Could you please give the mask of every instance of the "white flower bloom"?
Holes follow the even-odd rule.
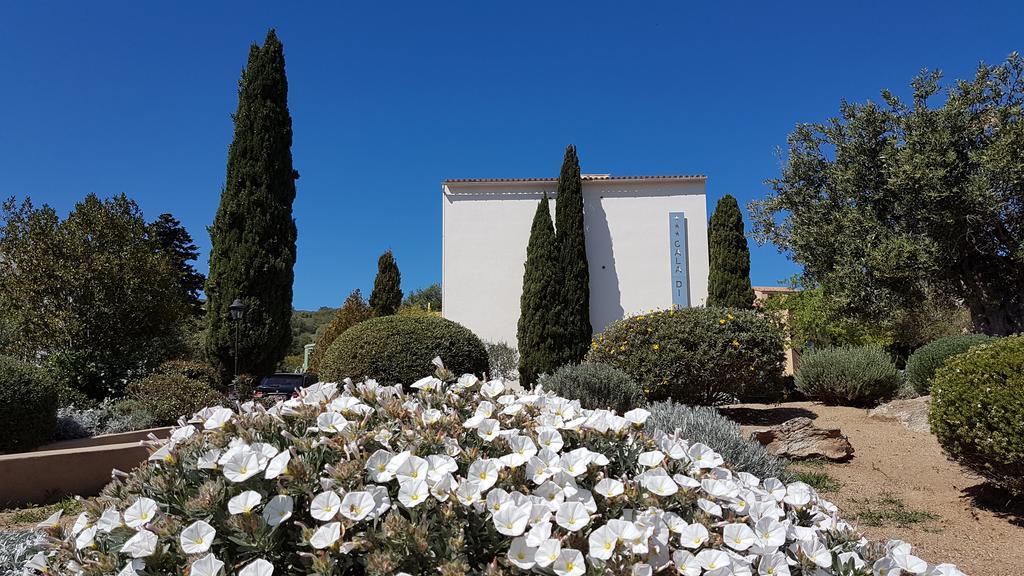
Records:
[[[700,487],[702,483],[691,477],[681,474],[675,474],[672,479],[681,487],[688,490]]]
[[[552,526],[551,522],[546,520],[533,524],[532,526],[526,534],[526,543],[529,547],[536,548],[540,546],[545,541],[551,538]]]
[[[538,443],[541,448],[545,448],[555,453],[559,453],[564,445],[563,438],[557,429],[549,427],[542,427],[537,429],[538,437]]]
[[[138,528],[153,520],[159,510],[157,504],[154,500],[143,497],[137,500],[124,511],[124,521],[127,526],[133,528]]]
[[[700,497],[697,502],[699,508],[709,515],[712,516],[721,517],[723,513],[721,506],[714,502]]]
[[[608,560],[614,552],[618,540],[616,535],[608,525],[605,525],[591,532],[588,539],[589,547],[589,555],[593,558],[601,560]]]
[[[321,431],[329,433],[336,433],[344,431],[346,427],[351,423],[338,412],[322,412],[317,418],[317,428]]]
[[[480,501],[481,497],[481,489],[479,483],[471,479],[467,479],[459,484],[455,491],[456,498],[462,505],[469,506]]]
[[[390,481],[394,477],[393,473],[388,471],[388,464],[395,455],[386,450],[378,449],[369,457],[364,467],[372,481],[382,483]]]
[[[247,490],[231,498],[228,503],[228,510],[231,515],[252,513],[250,512],[261,503],[262,497],[260,493],[252,490]]]
[[[498,512],[507,504],[513,504],[513,500],[510,494],[506,491],[500,488],[495,488],[486,495],[486,505],[488,510],[493,514]]]
[[[198,457],[197,468],[200,469],[216,469],[220,466],[218,462],[222,454],[222,450],[218,448],[214,448],[205,452]]]
[[[274,571],[274,566],[267,560],[260,558],[250,562],[240,570],[238,572],[238,576],[271,576]]]
[[[765,516],[756,522],[754,529],[758,544],[765,549],[771,549],[780,547],[785,544],[786,536],[786,527],[774,518],[769,516]]]
[[[661,451],[654,450],[656,451],[652,451],[641,453],[638,457],[638,464],[644,467],[653,468],[660,466],[664,460],[665,456]]]
[[[275,456],[271,458],[266,467],[265,476],[266,479],[274,479],[287,472],[291,457],[289,450],[283,450]]]
[[[577,531],[585,527],[590,522],[590,517],[582,503],[578,502],[567,502],[562,503],[555,516],[556,523],[563,528],[571,532]]]
[[[499,436],[500,428],[500,423],[495,419],[488,418],[483,420],[476,429],[478,436],[486,442],[490,442]]]
[[[620,495],[624,492],[624,485],[621,481],[611,478],[602,478],[594,487],[594,491],[606,498],[611,498]]]
[[[485,491],[491,488],[497,481],[499,469],[499,461],[492,459],[481,459],[473,462],[470,466],[468,472],[468,479],[476,483],[481,491]]]
[[[724,526],[723,531],[723,540],[724,544],[737,551],[745,551],[754,544],[756,539],[754,531],[749,528],[746,524],[736,523],[729,523]]]
[[[96,526],[90,526],[85,528],[76,536],[75,543],[76,549],[82,550],[80,549],[91,547],[95,545],[95,537],[98,530]]]
[[[216,535],[216,531],[211,525],[204,521],[200,520],[193,523],[184,529],[181,533],[179,540],[182,550],[187,554],[200,554],[208,551]]]
[[[111,507],[104,510],[97,522],[97,527],[100,532],[107,533],[123,525],[120,514],[116,508]]]
[[[623,417],[631,423],[638,425],[643,425],[647,420],[651,413],[643,408],[635,408],[623,414]]]
[[[530,570],[536,564],[535,557],[537,549],[528,545],[525,538],[521,537],[516,537],[512,542],[507,556],[510,562],[522,570]]]
[[[967,576],[962,572],[956,566],[952,564],[945,563],[934,566],[929,573],[929,576]]]
[[[724,551],[712,549],[706,549],[700,551],[695,558],[699,565],[705,570],[709,572],[729,567],[731,563],[730,557]]]
[[[789,566],[785,554],[777,552],[764,555],[760,559],[758,565],[758,574],[761,576],[790,576]]]
[[[683,547],[691,549],[699,548],[703,543],[707,541],[709,537],[709,532],[706,527],[698,523],[694,523],[685,527],[680,533],[680,542]]]
[[[225,426],[231,419],[234,415],[233,411],[227,408],[221,407],[217,407],[212,410],[210,414],[203,423],[204,429],[209,430],[219,429]]]
[[[786,488],[785,484],[776,478],[768,478],[763,481],[763,489],[777,502],[782,502],[786,494]]]
[[[638,563],[633,565],[631,572],[631,576],[652,576],[653,570],[651,565],[647,563]]]
[[[443,383],[440,379],[432,376],[424,377],[409,386],[414,389],[429,391],[438,390],[442,389]]]
[[[340,537],[340,522],[332,522],[321,526],[316,530],[310,540],[310,545],[315,549],[323,549],[332,546]]]
[[[341,502],[341,513],[345,518],[355,521],[360,521],[364,519],[374,511],[376,504],[373,495],[365,491],[347,492]]]
[[[441,502],[445,501],[458,489],[458,484],[452,473],[443,474],[445,475],[431,484],[428,477],[428,483],[430,490],[430,494],[436,499]]]
[[[162,462],[171,463],[175,460],[173,452],[176,445],[174,441],[168,441],[151,455],[149,456],[148,461],[157,462]]]
[[[252,477],[262,471],[259,462],[259,454],[249,449],[244,449],[231,456],[224,465],[224,475],[229,480],[237,483],[242,482]]]
[[[37,530],[40,530],[53,527],[58,525],[61,517],[63,513],[63,508],[59,509],[36,526]]]
[[[310,506],[310,513],[315,519],[326,522],[335,518],[341,506],[341,500],[337,493],[330,491],[325,491],[315,496],[312,500]]]
[[[493,515],[492,520],[497,531],[502,534],[508,536],[520,536],[525,530],[531,515],[532,505],[528,503],[518,506],[510,503],[510,505],[505,506]]]
[[[192,563],[190,567],[190,576],[216,576],[221,573],[225,563],[216,558],[214,554],[210,553]]]
[[[400,485],[399,496],[399,501],[407,508],[413,508],[426,501],[429,494],[429,490],[425,480],[410,481]]]
[[[915,556],[910,554],[896,553],[893,555],[893,559],[900,570],[913,574],[924,574],[928,568],[927,563]]]
[[[798,508],[805,506],[810,503],[812,489],[807,485],[801,482],[796,482],[787,486],[786,490],[786,494],[782,501],[791,506]]]
[[[491,399],[495,398],[502,394],[505,388],[504,384],[499,380],[492,380],[481,385],[480,393],[485,397]]]
[[[714,468],[721,465],[724,461],[721,456],[705,445],[701,443],[695,443],[688,449],[688,455],[692,464],[699,469],[705,469]]]
[[[657,468],[643,475],[641,483],[645,489],[659,496],[670,496],[676,494],[679,490],[678,486],[674,480],[668,476],[667,472],[660,468]]]
[[[269,500],[263,511],[263,517],[269,526],[277,526],[291,517],[294,505],[293,500],[290,496],[284,495],[276,495]]]
[[[395,471],[395,476],[401,484],[412,481],[426,480],[428,475],[429,467],[428,461],[413,455],[410,455],[404,459]]]
[[[901,572],[894,559],[890,556],[885,556],[875,561],[872,567],[872,571],[875,576],[899,576]]]
[[[139,576],[139,571],[144,569],[145,565],[144,560],[140,559],[134,559],[127,562],[123,568],[117,573],[117,576]]]
[[[542,568],[550,566],[557,560],[562,550],[560,540],[552,538],[542,541],[538,546],[535,556],[535,563]]]
[[[140,529],[122,545],[120,552],[133,558],[143,558],[152,555],[155,551],[158,542],[158,538],[156,534],[144,529]]]
[[[369,518],[377,518],[381,516],[391,508],[391,500],[388,491],[385,487],[376,485],[370,485],[365,487],[365,491],[369,492],[374,499],[375,507]]]
[[[591,456],[589,452],[586,448],[579,448],[569,453],[563,455],[560,460],[560,464],[563,471],[573,477],[577,477],[585,472],[591,461]]]
[[[811,541],[801,541],[799,547],[801,553],[816,565],[822,568],[830,568],[832,565],[832,558],[830,550],[824,546],[821,542],[816,539]]]
[[[580,551],[573,549],[564,549],[559,553],[558,557],[552,565],[552,570],[559,576],[580,576],[584,573],[586,569],[584,557]]]

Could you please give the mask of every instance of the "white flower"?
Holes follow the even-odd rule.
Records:
[[[496,529],[498,532],[507,536],[519,536],[524,532],[531,516],[532,505],[528,502],[521,506],[509,505],[505,506],[493,515],[492,519]]]
[[[310,545],[315,549],[322,549],[332,546],[340,537],[340,522],[331,522],[318,528],[310,539]]]
[[[133,528],[138,528],[149,522],[154,518],[158,511],[157,503],[153,500],[148,498],[142,497],[137,500],[124,511],[124,521],[127,526]]]
[[[552,565],[558,558],[561,552],[561,544],[558,539],[550,538],[541,542],[537,548],[535,556],[535,561],[537,565],[543,568]]]
[[[639,408],[635,408],[623,414],[623,417],[631,423],[638,425],[643,425],[647,420],[651,413],[645,409]]]
[[[578,502],[567,502],[562,503],[555,516],[556,523],[563,528],[571,532],[577,531],[585,527],[590,522],[590,517],[582,503]]]
[[[638,457],[638,464],[644,467],[653,468],[660,466],[666,456],[661,452],[656,450],[642,453]]]
[[[317,428],[321,431],[331,433],[343,432],[350,422],[339,413],[330,411],[321,413],[317,418]]]
[[[481,492],[480,485],[476,482],[470,479],[467,479],[459,484],[455,491],[456,497],[460,503],[466,506],[469,506],[480,501],[481,497]]]
[[[222,407],[217,407],[212,410],[210,414],[203,423],[205,430],[212,430],[221,428],[228,423],[234,414],[230,409]]]
[[[145,565],[144,560],[140,559],[134,559],[127,562],[123,568],[117,573],[117,576],[139,576],[139,570],[144,569]]]
[[[315,519],[326,522],[334,519],[338,512],[341,505],[341,500],[337,493],[330,491],[325,491],[315,496],[311,502],[310,507],[310,513]]]
[[[122,525],[121,516],[116,508],[111,507],[104,510],[97,522],[97,527],[101,533],[108,533]]]
[[[563,438],[557,429],[548,427],[537,428],[538,436],[538,443],[541,448],[545,448],[555,453],[560,452],[564,444]]]
[[[95,542],[95,536],[97,532],[97,526],[89,526],[78,533],[75,542],[75,547],[80,550],[86,548],[94,546]]]
[[[198,469],[216,469],[220,466],[218,462],[222,454],[222,449],[215,448],[202,453],[198,459],[197,466]]]
[[[526,534],[526,544],[535,549],[545,541],[551,538],[552,526],[551,521],[545,520],[533,524]]]
[[[552,566],[552,570],[559,576],[581,576],[586,570],[585,562],[583,554],[579,551],[574,549],[562,549]]]
[[[290,496],[284,495],[276,495],[269,500],[263,511],[263,517],[269,526],[277,526],[291,517],[293,510],[293,500]]]
[[[801,482],[796,482],[786,487],[786,494],[783,500],[785,503],[797,508],[805,506],[810,502],[811,496],[811,488],[807,485]]]
[[[374,498],[369,492],[361,491],[346,493],[341,502],[341,513],[345,518],[355,521],[361,521],[372,513],[376,506]]]
[[[832,558],[830,550],[824,546],[821,542],[816,539],[812,541],[801,541],[799,545],[800,550],[803,555],[819,567],[824,568],[830,568],[832,565]]]
[[[680,543],[683,547],[693,549],[699,548],[709,537],[709,532],[706,527],[698,523],[694,523],[684,527],[680,533]]]
[[[962,572],[956,566],[952,564],[945,563],[934,566],[929,573],[929,576],[967,576]]]
[[[233,482],[242,482],[248,479],[262,471],[259,462],[259,454],[249,449],[242,449],[231,456],[224,465],[224,474],[227,479]]]
[[[724,552],[720,550],[710,549],[706,549],[700,551],[696,556],[696,560],[700,566],[709,572],[720,569],[729,567],[731,563],[729,556]]]
[[[250,562],[240,570],[237,572],[238,576],[271,576],[274,571],[274,566],[267,560],[260,558]]]
[[[594,491],[606,498],[611,498],[620,495],[624,492],[624,484],[618,480],[610,478],[602,478],[594,487]]]
[[[912,554],[893,553],[893,559],[898,567],[903,571],[913,574],[924,574],[927,569],[927,563]]]
[[[224,562],[220,561],[214,554],[210,553],[192,563],[190,570],[190,576],[217,576],[222,570],[224,566]]]
[[[181,534],[179,540],[182,550],[187,554],[200,554],[208,551],[216,535],[216,531],[211,525],[204,521],[200,520],[193,523],[184,529]]]
[[[762,548],[767,549],[777,548],[785,544],[786,536],[786,528],[774,518],[769,516],[765,516],[756,522],[754,529],[758,543]]]
[[[426,480],[428,475],[429,467],[428,461],[413,455],[409,455],[402,462],[395,471],[395,476],[401,484],[411,481]]]
[[[738,551],[745,551],[753,545],[756,539],[754,531],[749,528],[746,524],[736,523],[729,523],[724,526],[723,531],[723,538],[724,544]]]
[[[388,464],[394,456],[391,452],[381,449],[377,449],[369,458],[366,463],[365,468],[368,473],[371,480],[375,482],[388,482],[394,477],[393,473],[388,471]]]
[[[505,390],[504,384],[499,380],[492,380],[481,385],[480,393],[485,397],[493,399],[500,395]]]
[[[481,491],[485,491],[491,488],[497,481],[499,469],[499,463],[493,459],[480,459],[473,462],[470,466],[468,472],[468,479],[476,483]]]
[[[40,530],[53,527],[58,525],[60,519],[63,513],[63,508],[59,509],[36,526],[37,530]]]
[[[143,558],[152,555],[155,551],[158,542],[158,538],[156,534],[144,529],[140,529],[122,545],[120,552],[134,558]]]
[[[528,546],[525,538],[521,537],[516,537],[511,544],[508,552],[508,556],[509,561],[522,570],[530,570],[535,564],[536,548]]]
[[[698,507],[706,513],[711,516],[721,517],[723,513],[721,506],[716,503],[704,498],[699,498],[697,502]]]
[[[426,501],[429,494],[428,486],[424,480],[417,480],[404,483],[400,486],[399,495],[399,501],[407,508],[413,508]]]
[[[265,479],[273,479],[287,472],[288,465],[291,458],[290,452],[287,449],[279,453],[268,461],[265,473]]]
[[[569,453],[563,455],[560,460],[560,464],[563,471],[573,477],[577,477],[585,472],[591,461],[591,456],[589,451],[585,448],[579,448]]]
[[[588,539],[589,547],[589,555],[593,558],[604,560],[611,558],[618,540],[616,535],[608,525],[605,525],[591,532]]]
[[[707,446],[701,443],[695,443],[689,448],[688,453],[692,464],[699,469],[703,469],[714,468],[724,463],[722,457]]]
[[[241,493],[231,498],[228,503],[228,512],[233,515],[238,514],[249,513],[262,502],[262,496],[257,491],[249,490]]]
[[[758,574],[761,576],[789,576],[790,573],[788,563],[785,554],[778,552],[773,552],[762,556],[758,564]]]
[[[672,555],[672,560],[678,573],[684,576],[701,576],[702,568],[694,555],[688,551],[684,550],[675,550]]]
[[[440,390],[444,383],[439,379],[432,376],[424,377],[409,386],[414,389],[430,391],[431,390]]]
[[[483,420],[476,429],[478,436],[486,442],[490,442],[497,438],[500,431],[500,423],[495,419],[488,418]]]
[[[661,468],[657,468],[644,474],[641,482],[645,489],[659,496],[671,496],[678,492],[679,488],[675,481]]]
[[[148,461],[171,463],[175,460],[173,452],[176,445],[174,441],[168,441],[151,455],[149,456]]]

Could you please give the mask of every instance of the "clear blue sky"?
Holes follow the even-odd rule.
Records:
[[[339,304],[351,289],[371,287],[378,254],[388,247],[396,253],[406,291],[440,281],[441,179],[468,177],[557,176],[565,144],[577,144],[584,172],[621,174],[708,174],[709,211],[720,196],[731,192],[743,204],[766,193],[763,181],[779,174],[777,152],[796,122],[822,120],[836,113],[840,99],[876,99],[882,87],[905,94],[908,81],[922,67],[942,68],[950,79],[972,75],[978,61],[997,62],[1022,47],[1023,2],[539,2],[482,2],[476,0],[408,3],[218,2],[4,2],[0,13],[0,197],[29,195],[64,212],[90,191],[106,197],[123,191],[138,202],[149,219],[168,211],[183,221],[202,250],[200,268],[207,268],[208,233],[224,180],[237,80],[251,42],[262,42],[268,27],[276,27],[285,47],[294,130],[293,163],[301,175],[294,209],[299,232],[294,305],[306,309]],[[798,270],[772,247],[752,248],[753,283],[772,285]]]

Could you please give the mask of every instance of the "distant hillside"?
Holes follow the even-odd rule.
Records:
[[[302,355],[304,345],[315,342],[316,336],[322,327],[326,326],[335,314],[338,308],[322,307],[317,311],[293,310],[291,323],[293,339],[288,355]]]

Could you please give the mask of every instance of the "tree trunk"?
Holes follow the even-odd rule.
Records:
[[[1006,336],[1024,331],[1024,307],[1019,303],[1014,302],[1008,303],[970,299],[965,302],[970,310],[972,322],[976,332],[997,336]]]

